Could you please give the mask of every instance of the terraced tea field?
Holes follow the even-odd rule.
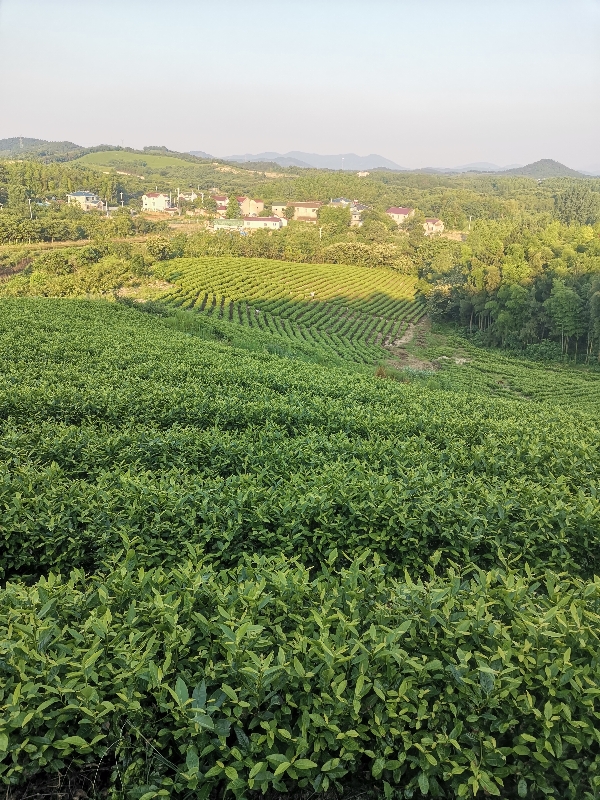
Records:
[[[331,264],[303,264],[261,259],[221,257],[199,257],[171,261],[163,276],[176,286],[162,298],[169,308],[188,310],[222,319],[294,342],[302,342],[317,346],[323,352],[359,363],[373,364],[386,356],[384,347],[399,340],[410,322],[416,322],[425,314],[424,304],[415,300],[415,279],[390,270]]]

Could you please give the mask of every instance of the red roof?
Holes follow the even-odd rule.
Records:
[[[387,209],[386,213],[389,214],[403,215],[406,216],[412,213],[414,209],[407,207],[391,207]]]
[[[310,201],[306,202],[292,202],[287,205],[294,207],[319,207],[323,205],[323,203],[319,201]]]
[[[229,198],[225,195],[211,195],[212,199],[216,200],[217,201],[227,201],[228,199]]]
[[[146,197],[167,197],[168,195],[164,193],[152,192],[148,192],[147,194],[146,192]]]
[[[268,222],[281,222],[281,218],[276,216],[266,217],[250,216],[246,216],[242,218],[245,221],[256,221],[261,222],[259,221]]]
[[[425,222],[433,224],[440,223],[441,221],[440,219],[436,218],[427,218],[426,217]]]

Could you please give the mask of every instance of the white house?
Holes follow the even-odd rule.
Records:
[[[287,225],[287,219],[276,216],[267,217],[249,216],[245,216],[243,219],[243,228],[250,230],[256,230],[260,229],[275,230],[279,229]]]
[[[98,195],[90,191],[78,191],[67,194],[67,198],[68,204],[77,204],[85,211],[103,209],[104,205]]]
[[[192,202],[196,200],[198,196],[192,189],[190,192],[178,192],[178,199],[182,199],[188,202]]]
[[[285,213],[288,203],[272,203],[272,211],[273,215],[281,218],[285,218]]]
[[[149,192],[142,196],[142,210],[150,212],[163,212],[171,209],[171,200],[170,195],[158,192]]]
[[[414,209],[409,207],[391,207],[386,210],[386,214],[392,219],[399,225],[403,225],[406,220],[414,215]]]
[[[423,225],[426,235],[429,235],[437,233],[442,233],[444,230],[444,223],[440,219],[436,218],[426,218]]]
[[[294,213],[293,220],[302,221],[316,223],[318,219],[318,212],[323,203],[316,201],[309,201],[307,202],[293,202],[289,204],[294,208]]]
[[[351,205],[351,223],[350,223],[352,227],[361,227],[363,224],[362,215],[369,207],[354,200]]]

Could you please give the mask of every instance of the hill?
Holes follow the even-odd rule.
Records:
[[[50,141],[39,139],[24,137],[13,137],[0,140],[0,158],[28,156],[43,158],[49,156],[74,154],[83,149],[81,146],[69,141]]]
[[[501,173],[508,176],[513,175],[532,177],[540,179],[562,177],[586,178],[585,175],[562,164],[551,159],[542,159],[519,168],[505,170]]]

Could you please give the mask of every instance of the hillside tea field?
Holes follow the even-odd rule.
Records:
[[[303,264],[262,259],[219,257],[170,260],[163,275],[177,287],[163,297],[169,307],[194,311],[270,334],[293,343],[302,342],[318,348],[325,354],[353,362],[373,364],[387,355],[381,344],[398,341],[410,321],[415,322],[424,315],[424,304],[415,300],[416,279],[388,269],[331,264]]]
[[[167,321],[112,302],[40,299],[0,300],[0,567],[0,778],[9,790],[45,772],[92,769],[115,798],[251,796],[256,792],[331,792],[354,786],[392,797],[514,797],[597,798],[600,787],[598,599],[600,438],[596,417],[584,410],[376,379],[364,373],[213,343],[171,328]],[[238,303],[234,290],[220,294]]]

